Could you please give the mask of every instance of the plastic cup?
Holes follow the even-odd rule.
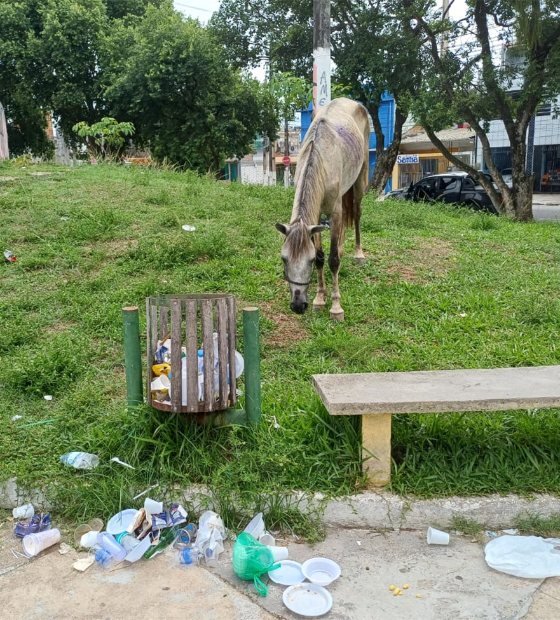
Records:
[[[255,539],[259,540],[260,536],[264,535],[265,529],[264,521],[263,517],[263,513],[258,513],[251,521],[245,529],[244,531],[252,535]]]
[[[98,543],[98,536],[100,532],[96,531],[89,531],[82,535],[79,545],[84,548],[88,548],[88,549],[92,547]]]
[[[448,533],[429,527],[427,533],[427,543],[433,545],[448,545],[450,538]]]
[[[273,556],[274,562],[278,562],[287,559],[289,554],[287,547],[272,546],[268,546]]]
[[[74,537],[75,543],[79,546],[81,546],[81,541],[82,537],[93,529],[90,524],[80,524],[76,529],[74,533]]]
[[[158,502],[150,498],[146,498],[144,503],[144,507],[146,511],[153,515],[155,514],[159,514],[163,512],[163,502]]]
[[[93,531],[102,531],[104,523],[102,519],[96,518],[92,518],[88,523],[88,524]]]
[[[259,541],[262,544],[268,546],[275,546],[275,539],[272,535],[267,532],[264,533],[264,534],[260,536]]]
[[[39,554],[43,550],[59,542],[61,538],[60,530],[56,529],[44,530],[46,531],[25,535],[22,541],[24,553],[29,557],[33,557]]]
[[[17,507],[12,510],[13,517],[17,519],[29,519],[34,516],[35,513],[33,505],[31,503],[27,503],[27,504]]]

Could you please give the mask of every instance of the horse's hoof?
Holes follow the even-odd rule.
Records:
[[[340,321],[344,321],[344,311],[338,312],[332,312],[331,310],[330,315],[330,319],[333,320]]]
[[[354,260],[356,264],[361,264],[359,265],[365,264],[366,260],[366,258],[364,257],[355,257]]]

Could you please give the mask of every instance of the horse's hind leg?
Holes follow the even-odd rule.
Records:
[[[368,181],[368,167],[367,162],[363,166],[358,178],[354,184],[353,188],[355,237],[355,250],[354,259],[356,263],[361,264],[365,263],[365,258],[361,244],[360,226],[361,212],[361,203]]]
[[[317,269],[318,279],[318,285],[317,294],[313,302],[313,311],[322,311],[325,307],[326,285],[324,273],[324,267],[325,259],[324,252],[322,248],[321,237],[320,233],[313,236],[316,252],[315,264]]]
[[[331,223],[331,242],[329,260],[329,265],[332,275],[332,304],[330,312],[330,319],[344,321],[344,311],[340,305],[341,297],[339,288],[338,277],[340,265],[343,252],[343,247],[345,231],[344,225],[340,216],[337,217],[333,216]]]

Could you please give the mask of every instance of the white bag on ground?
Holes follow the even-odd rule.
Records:
[[[545,539],[535,536],[509,536],[505,535],[492,540],[485,546],[485,558],[488,565],[494,569],[512,575],[525,578],[546,578],[554,576],[560,576],[560,550],[555,548],[560,546],[560,539]]]
[[[224,549],[222,542],[226,539],[226,534],[224,525],[222,519],[214,511],[206,511],[200,516],[199,524],[195,546],[196,546],[200,555],[204,556],[207,561],[209,557],[216,559]]]

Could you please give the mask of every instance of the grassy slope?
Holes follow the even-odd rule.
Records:
[[[283,189],[218,184],[189,174],[104,166],[63,169],[45,166],[22,169],[3,164],[0,173],[19,180],[0,183],[0,249],[9,248],[18,256],[18,262],[0,267],[0,362],[1,480],[13,476],[29,483],[55,483],[61,507],[75,518],[113,511],[133,494],[154,483],[210,483],[220,495],[226,513],[231,493],[241,491],[248,504],[292,488],[333,493],[351,492],[361,487],[357,420],[328,418],[310,385],[313,373],[385,371],[558,364],[560,229],[554,224],[523,225],[461,210],[365,198],[363,225],[366,266],[352,264],[352,237],[348,234],[340,281],[347,321],[333,324],[327,314],[290,315],[287,285],[281,278],[280,237],[272,224],[290,219],[292,194]],[[262,318],[263,425],[258,429],[228,428],[209,430],[193,427],[184,419],[148,409],[130,416],[126,411],[122,342],[121,306],[133,304],[143,308],[146,296],[157,293],[197,293],[228,292],[236,295],[239,306],[258,305]],[[395,465],[392,490],[424,496],[497,492],[560,491],[560,440],[558,410],[463,415],[395,416],[393,442]],[[95,471],[77,473],[60,465],[57,457],[73,448],[94,452],[104,461]],[[107,462],[114,455],[138,467],[134,472]],[[17,425],[53,418],[56,423],[24,428]],[[196,225],[194,234],[181,231],[184,223]],[[43,169],[50,175],[31,175]]]

